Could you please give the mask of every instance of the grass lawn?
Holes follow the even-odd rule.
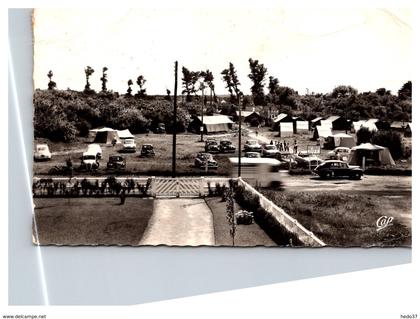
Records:
[[[170,175],[172,170],[172,135],[168,134],[139,134],[135,135],[137,149],[136,153],[121,153],[122,156],[126,158],[126,169],[124,174],[145,175]],[[80,163],[80,157],[92,140],[87,138],[80,138],[76,141],[68,143],[53,143],[45,139],[36,139],[34,143],[47,143],[53,155],[51,161],[41,162],[34,162],[33,169],[35,175],[40,174],[47,174],[50,169],[56,165],[64,165],[67,158],[71,157],[74,167],[78,167]],[[182,134],[177,136],[177,175],[193,175],[198,176],[207,175],[204,170],[194,167],[194,160],[198,152],[204,151],[204,142],[200,142],[200,135],[190,134]],[[103,154],[97,175],[106,175],[113,174],[106,170],[106,165],[110,155],[119,154],[120,145],[115,146],[100,144],[102,149]],[[213,175],[221,175],[225,176],[229,174],[229,162],[228,157],[237,156],[235,152],[230,154],[215,154],[214,157],[219,164],[219,168],[215,170],[209,170],[208,174]],[[147,143],[153,144],[156,155],[154,158],[142,158],[138,156],[142,145]],[[237,147],[237,137],[231,137],[233,144]],[[203,136],[205,140],[212,136]],[[246,138],[244,136],[242,143],[245,143]]]
[[[411,246],[411,227],[407,221],[403,222],[403,216],[411,213],[411,197],[405,197],[389,198],[378,195],[354,194],[342,194],[327,192],[292,192],[262,191],[265,195],[290,215],[297,219],[302,225],[311,231],[330,246]],[[399,216],[394,218],[393,225],[376,232],[376,220],[383,215],[390,216]]]
[[[119,205],[121,199],[117,198],[73,198],[69,199],[57,198],[47,198],[45,199],[35,198],[35,217],[39,238],[40,245],[56,244],[64,245],[138,245],[148,224],[150,218],[153,212],[153,200],[149,199],[130,198],[126,198],[124,205]]]
[[[222,202],[220,197],[209,197],[205,199],[213,214],[213,221],[215,236],[215,246],[232,246],[232,238],[230,235],[230,226],[226,217],[226,202]],[[275,242],[254,222],[252,225],[237,225],[235,240],[235,246],[277,246]],[[238,205],[235,205],[235,212],[241,209]]]

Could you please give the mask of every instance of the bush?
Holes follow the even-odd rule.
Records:
[[[375,133],[369,130],[369,129],[365,127],[361,127],[357,133],[356,134],[357,138],[357,142],[358,144],[367,143],[371,142],[374,134]]]
[[[382,146],[387,147],[389,150],[391,154],[394,159],[400,159],[402,156],[404,151],[401,136],[399,133],[391,131],[378,131],[373,135],[372,139],[372,143]]]

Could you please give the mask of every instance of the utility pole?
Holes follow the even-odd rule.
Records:
[[[238,100],[239,118],[239,129],[238,148],[238,179],[241,175],[241,134],[242,136],[241,127],[241,94],[239,94],[238,96]]]
[[[204,122],[203,124],[204,103],[204,92],[205,86],[203,82],[201,82],[200,85],[199,89],[201,90],[202,94],[202,98],[201,115],[201,124],[200,128],[201,136],[200,141],[203,142]]]
[[[172,178],[176,178],[176,134],[177,114],[177,94],[178,74],[178,61],[175,61],[175,74],[174,95],[174,101],[173,122],[173,133],[172,154]]]

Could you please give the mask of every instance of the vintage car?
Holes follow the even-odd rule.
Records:
[[[236,213],[235,212],[235,216],[237,224],[241,224],[248,225],[253,223],[254,221],[254,216],[253,212],[248,211],[244,210],[241,210]]]
[[[201,152],[199,153],[198,153],[195,159],[194,164],[196,167],[203,168],[213,169],[217,169],[218,165],[217,161],[215,161],[212,155],[213,154]]]
[[[281,153],[280,152],[275,145],[268,144],[264,146],[262,150],[262,157],[280,158],[281,157]]]
[[[34,160],[39,161],[46,160],[50,160],[51,158],[51,153],[47,144],[37,144],[35,148],[34,155]]]
[[[121,170],[125,169],[126,165],[126,161],[124,157],[117,155],[111,155],[109,158],[107,165],[107,169],[112,169]]]
[[[259,144],[257,140],[247,140],[244,146],[244,147],[245,152],[261,152],[262,148],[260,144]]]
[[[317,174],[322,178],[342,177],[346,177],[350,178],[359,179],[363,176],[363,170],[358,166],[351,166],[347,163],[342,161],[336,160],[328,160],[323,163],[315,168],[314,171]]]
[[[338,147],[333,150],[329,152],[328,153],[328,159],[347,161],[348,161],[351,149],[347,147]]]
[[[99,159],[103,158],[102,157],[102,150],[99,144],[89,144],[86,152],[91,153],[92,153],[96,154],[96,158]]]
[[[154,148],[152,144],[143,144],[140,153],[140,157],[154,157],[155,155]]]
[[[261,154],[257,152],[246,152],[245,155],[246,158],[260,158],[261,156]]]
[[[219,145],[218,144],[216,140],[212,139],[207,139],[205,145],[205,152],[210,153],[219,153],[220,151]]]
[[[122,151],[125,152],[136,152],[136,144],[134,139],[132,138],[128,138],[130,139],[124,139],[123,142],[123,146]]]
[[[294,155],[290,153],[282,152],[279,159],[281,164],[280,165],[280,169],[286,169],[286,170],[291,168],[293,169],[298,167],[298,163],[295,159],[295,155]],[[307,161],[303,160],[304,166],[307,166]]]
[[[234,153],[236,151],[236,147],[234,146],[230,140],[229,140],[223,139],[225,140],[221,140],[220,143],[219,148],[220,152],[225,153]]]
[[[82,154],[80,168],[82,170],[86,170],[90,171],[91,170],[95,170],[99,168],[99,163],[97,157],[97,153],[94,151],[87,151]]]

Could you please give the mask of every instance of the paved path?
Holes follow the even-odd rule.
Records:
[[[212,213],[203,199],[156,199],[154,202],[154,211],[147,228],[139,245],[160,245],[183,246],[215,245],[213,221]]]

